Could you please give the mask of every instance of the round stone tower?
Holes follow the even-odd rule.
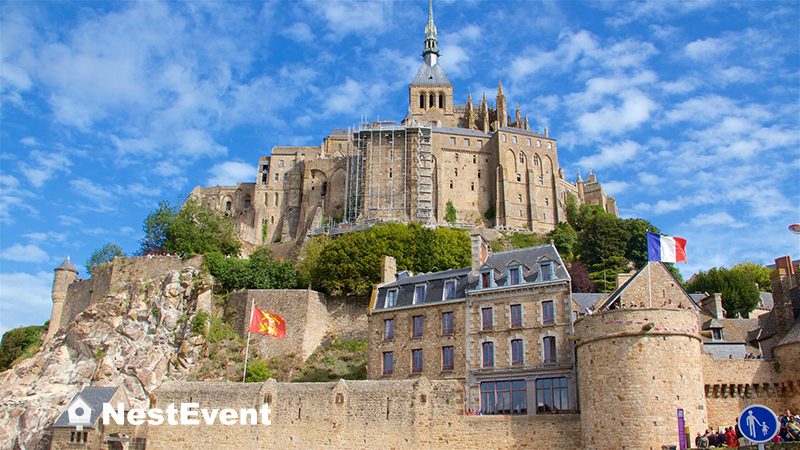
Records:
[[[694,311],[670,308],[631,308],[615,310],[583,317],[575,323],[576,344],[583,442],[585,450],[660,450],[663,445],[678,445],[679,410],[683,410],[684,422],[691,434],[687,435],[687,442],[691,447],[693,436],[707,428],[707,418],[701,362],[702,349],[698,326],[698,316]]]
[[[45,341],[47,341],[54,337],[59,328],[61,320],[62,312],[67,295],[67,291],[69,284],[76,280],[78,272],[73,265],[69,257],[57,268],[56,267],[52,291],[52,296],[53,306],[47,334]]]

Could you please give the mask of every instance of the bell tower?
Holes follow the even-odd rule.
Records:
[[[453,105],[453,86],[449,81],[438,61],[440,55],[438,47],[437,29],[434,23],[432,0],[429,0],[429,7],[428,20],[425,30],[424,49],[422,55],[424,61],[415,78],[409,86],[409,113],[418,124],[424,126],[457,126]]]

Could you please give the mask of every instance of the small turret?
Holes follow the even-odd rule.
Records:
[[[515,125],[517,128],[524,129],[524,126],[520,109],[519,104],[518,102],[516,106]]]
[[[499,129],[508,125],[507,116],[506,99],[503,93],[502,84],[500,79],[498,82],[498,91],[496,100],[497,112],[497,118],[499,122]]]
[[[471,129],[475,129],[475,117],[472,100],[471,93],[469,93],[467,102],[466,107],[465,118],[466,124],[466,128]]]
[[[55,274],[52,290],[52,296],[53,306],[47,334],[45,341],[48,341],[54,337],[60,326],[62,312],[67,295],[67,291],[69,284],[76,280],[78,272],[68,257],[63,263],[54,270]]]
[[[484,133],[488,133],[490,129],[488,107],[486,97],[484,92],[479,109],[479,116],[480,128]]]

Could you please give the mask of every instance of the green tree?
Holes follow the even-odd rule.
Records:
[[[561,257],[565,262],[572,261],[574,258],[574,248],[577,243],[577,234],[573,228],[566,222],[559,222],[555,229],[548,233],[548,238],[551,239],[558,250]]]
[[[648,257],[646,233],[648,231],[659,234],[660,230],[645,219],[626,219],[621,221],[623,226],[626,229],[630,236],[627,243],[625,254],[628,259],[632,261],[637,269],[640,269],[646,265],[648,261]]]
[[[457,221],[457,212],[452,201],[448,201],[446,204],[446,209],[444,218],[448,223],[453,224]]]
[[[603,214],[610,215],[603,210],[602,206],[593,204],[585,204],[580,205],[579,211],[574,229],[578,232],[582,231],[585,226],[586,222],[594,216],[599,214]]]
[[[9,369],[16,362],[31,356],[37,351],[41,344],[43,338],[42,334],[47,331],[47,325],[43,326],[31,326],[16,328],[8,331],[4,334],[0,343],[0,372]]]
[[[741,270],[735,270],[723,268],[713,268],[706,272],[701,271],[694,275],[692,281],[686,284],[686,291],[691,292],[721,293],[723,307],[726,311],[729,318],[735,318],[739,313],[743,317],[748,317],[749,313],[753,311],[760,301],[760,297],[755,280],[747,273]]]
[[[231,219],[220,212],[204,204],[197,199],[189,198],[167,226],[166,231],[167,238],[163,245],[164,251],[177,253],[184,252],[189,255],[217,252],[228,255],[237,255],[242,247]]]
[[[178,209],[167,201],[161,201],[157,209],[150,213],[145,219],[143,223],[144,236],[140,243],[139,255],[145,255],[151,252],[161,252],[168,238],[167,233],[169,225],[176,216]]]
[[[627,244],[630,238],[630,233],[623,225],[622,221],[615,216],[601,211],[595,211],[584,222],[582,231],[578,235],[578,247],[579,259],[588,270],[593,281],[599,286],[603,286],[603,291],[609,292],[616,287],[616,274],[630,270],[626,256]]]
[[[573,229],[577,230],[579,213],[577,197],[571,192],[567,192],[567,197],[565,209],[567,221]]]
[[[325,234],[309,237],[298,250],[295,256],[294,267],[298,274],[298,285],[302,287],[306,287],[314,285],[319,285],[319,280],[315,278],[317,274],[315,270],[319,262],[319,258],[322,251],[331,241],[330,237]]]
[[[755,283],[757,283],[759,290],[765,292],[772,292],[771,289],[770,275],[771,271],[766,267],[750,261],[734,264],[731,268],[732,271],[741,273],[752,278]]]
[[[292,289],[297,287],[297,273],[290,262],[279,261],[274,258],[271,250],[267,247],[259,247],[249,255],[248,259],[234,258],[226,258],[219,252],[214,252],[207,254],[204,262],[205,266],[223,289],[229,291],[236,289]]]
[[[92,269],[96,266],[113,260],[117,256],[125,256],[122,248],[118,244],[109,242],[104,245],[100,248],[95,250],[86,261],[86,267],[87,273],[92,274]]]

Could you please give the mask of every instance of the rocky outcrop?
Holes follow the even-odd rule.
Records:
[[[121,291],[110,293],[83,311],[55,339],[45,343],[37,354],[0,374],[0,450],[17,449],[22,442],[29,449],[49,449],[49,427],[74,395],[86,386],[119,386],[124,389],[132,407],[148,408],[152,391],[164,382],[185,380],[201,360],[203,336],[191,332],[192,318],[199,308],[208,309],[211,284],[198,268],[186,267],[179,271],[171,271],[161,276],[133,281]]]

